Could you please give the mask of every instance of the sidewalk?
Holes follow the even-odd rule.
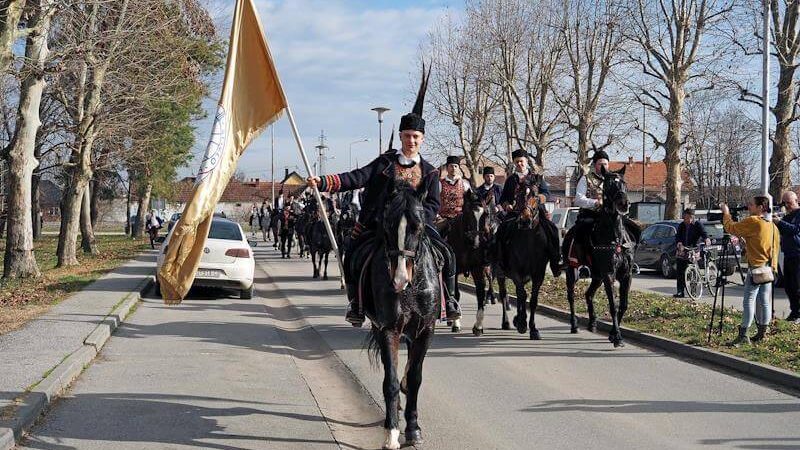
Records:
[[[84,347],[84,341],[115,308],[128,298],[139,293],[152,277],[155,263],[155,252],[146,252],[102,277],[95,282],[56,305],[48,312],[19,329],[0,336],[0,416],[0,420],[13,419],[15,414],[11,405],[35,385],[43,380],[50,372],[70,355]]]
[[[263,272],[256,270],[257,290],[252,300],[242,300],[234,293],[213,289],[193,290],[180,306],[165,306],[161,299],[148,294],[143,296],[136,312],[119,327],[99,358],[77,379],[72,387],[22,441],[20,448],[102,450],[113,448],[118,450],[203,448],[210,449],[340,449],[307,383],[297,366],[297,356],[291,355],[291,346],[284,339],[286,322],[276,318],[268,304],[276,302],[276,294],[265,281]],[[317,353],[299,355],[316,359],[320,357]]]

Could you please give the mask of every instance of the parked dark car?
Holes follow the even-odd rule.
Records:
[[[634,260],[640,269],[647,269],[659,271],[664,278],[674,278],[676,273],[676,240],[677,228],[681,221],[675,220],[654,223],[643,231],[640,242],[635,253]],[[724,233],[722,224],[716,220],[712,222],[700,220],[711,242],[710,250],[715,251],[721,258],[722,248],[722,240]],[[730,247],[725,261],[718,260],[717,265],[719,269],[729,275],[733,273],[736,267],[734,252],[741,258],[742,246],[738,238],[732,235]]]

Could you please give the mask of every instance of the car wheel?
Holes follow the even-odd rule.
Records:
[[[661,273],[663,277],[668,279],[674,277],[674,271],[671,263],[668,256],[665,254],[661,256],[660,263]]]
[[[244,289],[240,290],[240,298],[243,299],[252,299],[253,291],[254,291],[254,287],[252,284],[251,287],[247,289]]]

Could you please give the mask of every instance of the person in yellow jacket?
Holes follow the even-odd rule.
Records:
[[[738,222],[734,221],[726,204],[721,204],[720,208],[723,214],[723,223],[725,231],[740,237],[745,240],[747,262],[750,269],[768,264],[772,266],[773,271],[777,271],[780,243],[780,233],[772,222],[765,219],[764,215],[770,212],[770,203],[768,198],[763,196],[754,196],[748,203],[747,208],[749,213],[748,217]],[[753,284],[752,274],[748,273],[745,279],[745,287],[742,312],[742,322],[739,328],[739,336],[729,345],[738,346],[764,339],[771,319],[771,292],[773,283]],[[757,333],[751,339],[746,334],[748,329],[756,317]]]

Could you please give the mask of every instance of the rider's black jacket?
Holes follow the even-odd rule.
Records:
[[[395,150],[389,150],[366,166],[349,172],[321,177],[319,188],[322,191],[330,192],[349,191],[365,187],[362,198],[362,207],[359,217],[359,223],[368,229],[374,229],[376,221],[380,220],[378,216],[383,205],[391,183],[396,177],[395,171],[399,153]],[[422,177],[421,184],[427,190],[427,195],[423,203],[428,224],[432,225],[440,207],[440,192],[439,171],[432,165],[420,157]]]

